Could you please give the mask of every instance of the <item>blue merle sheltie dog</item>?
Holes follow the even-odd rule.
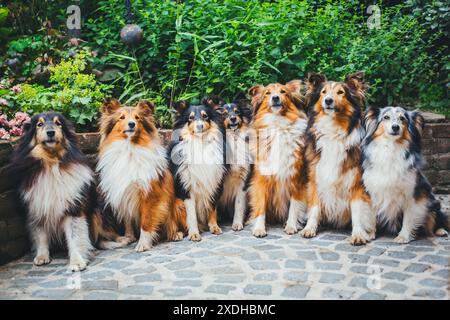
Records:
[[[36,115],[31,118],[31,122],[26,127],[26,132],[12,155],[11,163],[6,169],[16,183],[23,208],[26,213],[31,239],[35,252],[34,264],[38,266],[47,264],[51,262],[49,249],[51,242],[59,242],[65,238],[69,254],[69,268],[73,271],[79,271],[85,269],[92,249],[89,232],[89,221],[95,209],[95,190],[94,175],[85,157],[78,148],[75,134],[71,124],[61,114],[49,112]]]
[[[305,228],[301,231],[301,235],[308,238],[316,235],[318,227],[322,224],[326,224],[336,227],[352,226],[351,244],[364,244],[375,238],[375,216],[370,209],[370,199],[364,188],[362,180],[361,143],[364,136],[363,117],[363,111],[367,86],[362,72],[349,74],[343,82],[328,81],[324,75],[318,74],[310,74],[308,81],[308,91],[306,96],[310,110],[310,115],[308,127],[308,140],[306,154],[308,165],[308,219]]]
[[[418,112],[409,112],[399,107],[388,107],[380,109],[371,108],[366,114],[365,119],[366,135],[363,142],[364,166],[363,182],[370,195],[373,210],[376,211],[378,227],[397,234],[395,241],[399,243],[407,243],[415,239],[416,233],[422,231],[427,235],[437,234],[444,237],[449,229],[449,218],[441,211],[439,202],[433,194],[429,183],[422,173],[421,137],[424,126],[424,119]]]
[[[198,105],[191,105],[185,101],[175,103],[176,118],[173,129],[172,141],[169,147],[169,152],[171,160],[171,169],[175,179],[175,189],[176,197],[184,201],[186,212],[186,224],[188,231],[188,238],[193,241],[201,241],[200,230],[205,230],[207,225],[210,232],[217,235],[223,233],[218,225],[216,204],[222,190],[224,176],[226,172],[224,138],[224,130],[222,117],[218,109],[222,107],[222,102],[207,98]]]
[[[252,168],[252,158],[250,148],[251,134],[250,123],[252,119],[252,111],[246,99],[235,99],[235,102],[223,104],[221,109],[226,133],[226,156],[227,172],[225,176],[222,195],[219,200],[219,212],[226,217],[232,217],[232,230],[237,231],[242,230],[244,225],[244,221],[248,208],[247,190],[249,186]]]

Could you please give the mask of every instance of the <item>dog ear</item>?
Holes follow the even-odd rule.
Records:
[[[187,100],[181,100],[173,103],[173,108],[177,114],[179,114],[181,113],[188,108],[189,108],[190,104]]]
[[[248,94],[252,97],[252,99],[261,95],[264,88],[264,86],[260,85],[255,85],[248,90]]]
[[[364,125],[366,132],[365,136],[368,137],[373,135],[373,134],[376,130],[378,126],[378,119],[380,112],[380,108],[377,108],[371,107],[366,113],[364,117]]]
[[[109,98],[105,100],[101,109],[101,112],[105,114],[111,114],[113,113],[121,107],[121,106],[120,102],[116,99],[112,98]]]
[[[145,117],[149,116],[154,113],[155,107],[155,105],[151,102],[147,100],[141,100],[143,101],[139,101],[136,106],[141,114],[145,116]]]
[[[422,137],[423,130],[425,126],[425,120],[423,116],[419,113],[415,111],[410,111],[408,112],[407,112],[409,119],[409,126],[408,126],[411,132],[420,137],[418,138]]]
[[[301,94],[304,87],[303,82],[303,81],[296,79],[297,80],[292,80],[287,83],[286,84],[285,86],[292,92],[296,93]]]
[[[221,113],[223,112],[223,107],[225,103],[225,102],[220,96],[214,95],[212,96],[210,96],[202,100],[202,103],[207,106]]]
[[[360,71],[359,72],[348,74],[345,79],[345,83],[354,91],[360,96],[364,98],[365,95],[367,91],[368,87],[367,83],[365,81],[365,76],[364,72]]]
[[[307,88],[308,93],[312,93],[318,90],[327,80],[326,76],[322,74],[316,73],[309,73],[308,76],[308,90]]]

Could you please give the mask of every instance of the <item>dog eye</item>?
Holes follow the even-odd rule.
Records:
[[[323,89],[322,94],[326,94],[326,90],[324,90]]]
[[[62,127],[62,124],[60,122],[56,122],[56,124],[58,127]]]
[[[119,118],[122,120],[125,119],[125,115],[123,115]]]
[[[41,122],[37,124],[37,127],[42,127],[43,125],[43,123]]]
[[[345,92],[343,90],[339,90],[337,93],[339,95],[341,95]]]
[[[138,120],[141,118],[139,116],[135,116],[135,119]]]
[[[203,119],[207,119],[208,117],[208,115],[206,114],[202,114]]]
[[[387,115],[386,115],[382,118],[385,120],[389,120],[391,118]]]
[[[268,90],[266,93],[266,95],[270,95],[271,94]]]
[[[285,90],[281,90],[280,92],[281,94],[285,94],[287,92]]]
[[[193,121],[194,119],[194,115],[190,115],[189,118],[190,121]]]
[[[404,122],[406,121],[406,118],[403,116],[401,116],[400,119],[403,123]]]

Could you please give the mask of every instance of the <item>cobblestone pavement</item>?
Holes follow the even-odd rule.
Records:
[[[0,268],[0,299],[303,299],[450,299],[450,240],[446,238],[421,239],[406,245],[400,245],[393,242],[392,237],[381,237],[366,246],[352,247],[348,242],[349,232],[322,231],[316,239],[304,239],[297,235],[289,236],[283,233],[281,227],[270,227],[267,238],[255,239],[248,229],[240,232],[235,232],[225,225],[223,235],[217,236],[205,233],[202,242],[194,243],[186,240],[176,243],[161,243],[145,254],[135,253],[132,246],[114,251],[98,251],[87,270],[80,273],[67,272],[67,261],[64,254],[56,255],[51,264],[41,267],[33,266],[31,254]],[[449,210],[450,197],[441,197],[444,202],[444,210]]]

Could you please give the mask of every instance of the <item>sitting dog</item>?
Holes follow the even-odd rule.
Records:
[[[183,236],[183,224],[184,206],[175,199],[173,176],[170,171],[166,151],[161,142],[153,117],[154,105],[147,101],[141,101],[134,107],[121,106],[117,100],[111,99],[104,104],[100,124],[101,139],[99,149],[97,169],[99,176],[99,184],[100,194],[105,204],[105,210],[112,210],[118,221],[125,224],[125,237],[117,241],[128,243],[136,242],[134,226],[138,224],[140,228],[139,240],[135,248],[136,252],[142,252],[150,249],[158,237],[163,236],[170,240],[181,240]]]
[[[399,235],[394,240],[399,243],[407,243],[415,239],[416,233],[421,230],[427,235],[435,234],[444,237],[449,229],[449,219],[440,209],[440,204],[433,194],[431,187],[421,171],[422,162],[421,147],[421,138],[424,125],[424,118],[418,112],[409,112],[399,107],[388,107],[381,109],[370,109],[365,116],[366,136],[363,143],[364,163],[363,182],[370,195],[373,209],[376,213],[379,227]]]
[[[224,104],[221,110],[223,116],[226,133],[226,164],[229,166],[224,181],[223,192],[219,200],[219,211],[228,216],[231,214],[233,218],[232,227],[234,231],[242,230],[247,209],[247,190],[251,173],[251,165],[252,161],[250,151],[250,147],[251,129],[249,125],[252,118],[252,112],[245,100],[240,100],[235,103]]]
[[[266,86],[259,85],[252,87],[249,91],[254,112],[254,116],[252,126],[255,131],[257,142],[256,151],[251,150],[255,156],[254,171],[252,176],[249,190],[251,213],[251,221],[253,225],[253,235],[257,237],[266,237],[266,217],[269,223],[286,223],[284,231],[288,234],[295,234],[299,229],[298,220],[304,215],[306,208],[306,170],[304,157],[307,122],[307,117],[303,109],[303,97],[300,92],[303,84],[298,80],[293,80],[284,85],[277,83]]]
[[[171,157],[171,169],[175,178],[175,187],[177,198],[183,200],[186,207],[188,236],[191,241],[201,241],[200,231],[208,226],[210,232],[217,235],[223,233],[217,223],[217,211],[216,206],[218,198],[222,191],[223,181],[226,170],[225,160],[224,135],[223,121],[218,110],[222,105],[212,99],[206,99],[199,105],[190,105],[187,101],[182,101],[175,104],[176,116],[172,138],[172,142],[169,148],[169,153]]]
[[[61,242],[65,238],[69,254],[69,268],[73,271],[80,271],[86,268],[93,247],[90,240],[88,221],[91,217],[95,208],[95,191],[94,174],[89,165],[87,160],[77,146],[76,136],[71,123],[58,113],[49,112],[35,115],[25,127],[26,131],[20,142],[12,155],[11,164],[7,166],[5,171],[9,173],[18,187],[18,191],[22,206],[26,214],[28,227],[31,234],[31,239],[35,252],[34,264],[38,266],[50,263],[50,242]]]
[[[308,128],[308,145],[306,153],[308,164],[308,218],[306,226],[301,232],[301,236],[310,238],[316,235],[318,226],[322,223],[327,223],[337,227],[352,226],[351,244],[364,244],[375,238],[375,216],[370,209],[370,200],[362,182],[361,144],[364,134],[364,129],[362,123],[362,111],[365,101],[366,86],[363,73],[347,75],[345,82],[339,82],[327,81],[325,76],[318,74],[309,75],[307,98],[311,110]]]

